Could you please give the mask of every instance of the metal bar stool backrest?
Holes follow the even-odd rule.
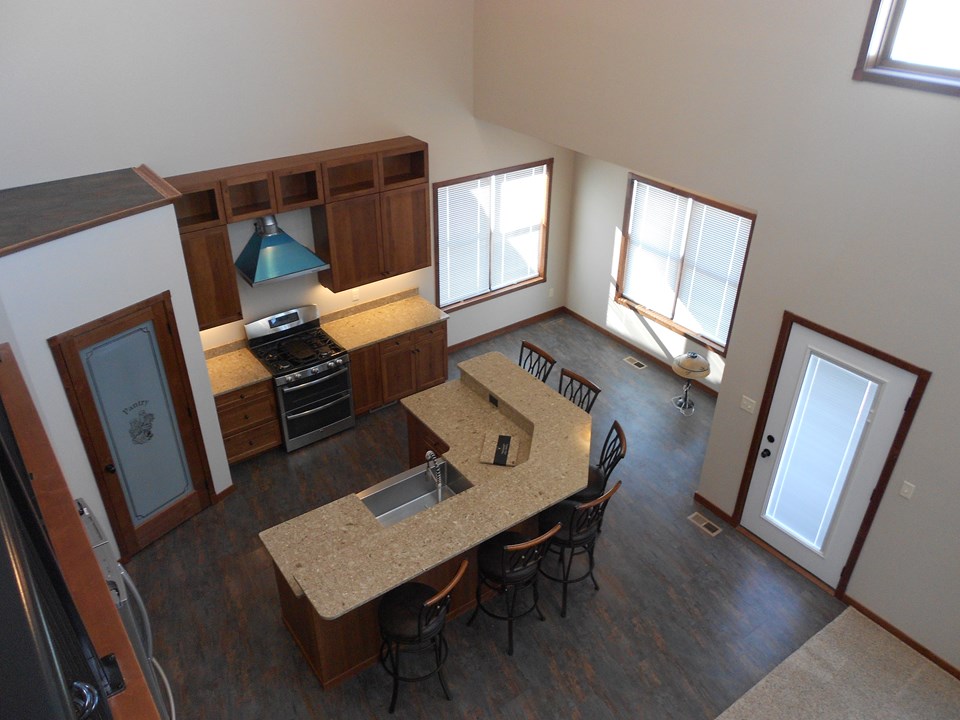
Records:
[[[604,490],[606,482],[619,462],[625,457],[627,449],[626,437],[623,430],[618,421],[614,421],[604,442],[597,466],[604,478]]]
[[[561,524],[557,523],[551,529],[537,537],[525,542],[503,546],[501,560],[501,579],[507,579],[511,582],[518,582],[531,577],[535,577],[540,561],[545,554],[550,541],[561,529]]]
[[[522,341],[518,365],[543,382],[545,383],[555,363],[554,359],[550,354],[533,344],[527,341]]]
[[[613,488],[600,497],[592,501],[580,504],[573,509],[565,533],[561,533],[560,539],[574,545],[583,545],[589,543],[597,534],[605,512],[610,500],[623,484],[619,480]]]
[[[561,372],[558,390],[565,397],[588,413],[590,412],[601,388],[591,381],[564,367]]]
[[[448,585],[426,600],[420,611],[418,622],[418,638],[424,638],[425,631],[429,632],[442,618],[444,620],[451,601],[451,594],[460,581],[465,573],[469,562],[465,559],[461,564],[457,572]]]

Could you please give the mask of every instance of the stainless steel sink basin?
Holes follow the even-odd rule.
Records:
[[[397,523],[472,487],[471,483],[448,462],[441,460],[440,467],[445,479],[439,497],[433,476],[429,472],[425,463],[381,482],[357,494],[382,525],[387,526]]]

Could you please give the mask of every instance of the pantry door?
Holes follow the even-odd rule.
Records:
[[[742,526],[835,590],[859,540],[861,544],[893,469],[893,464],[926,380],[925,372],[832,333],[826,334],[811,326],[791,320],[777,375],[759,440],[754,445],[754,463],[740,520]]]
[[[51,346],[123,559],[128,558],[211,503],[210,475],[168,292],[162,294],[50,339]]]

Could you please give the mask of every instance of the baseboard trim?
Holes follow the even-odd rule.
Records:
[[[733,519],[733,517],[721,509],[713,503],[702,496],[699,492],[694,492],[694,501],[731,526],[735,526]]]
[[[235,484],[232,484],[224,490],[214,496],[213,503],[214,504],[221,502],[234,492],[237,489]]]
[[[848,595],[843,594],[840,599],[926,658],[960,681],[960,668],[955,667],[946,660],[919,643],[877,614],[870,610],[861,603]]]
[[[503,335],[512,331],[553,317],[566,311],[566,307],[560,307],[549,311],[533,316],[496,330],[476,336],[468,340],[452,345],[448,346],[448,352],[452,353],[460,350]]]

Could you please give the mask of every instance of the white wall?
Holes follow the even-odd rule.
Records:
[[[83,497],[106,525],[106,513],[47,339],[169,289],[215,492],[221,492],[232,483],[198,333],[195,312],[181,252],[173,207],[169,205],[23,250],[0,258],[0,342],[10,342],[71,493]]]
[[[960,457],[955,428],[960,386],[954,367],[958,347],[954,318],[960,308],[960,244],[956,240],[956,199],[960,194],[960,103],[956,98],[850,80],[870,7],[868,2],[773,3],[766,0],[709,1],[609,0],[601,4],[476,0],[475,112],[479,117],[569,147],[586,155],[755,209],[758,213],[740,302],[699,489],[705,498],[732,512],[756,418],[738,409],[741,394],[761,398],[783,312],[787,309],[932,371],[933,376],[848,590],[850,595],[952,664],[960,667],[960,616],[953,607],[960,594],[960,537],[955,519],[960,511],[960,484],[955,480]],[[589,254],[593,242],[609,244],[611,211],[577,212],[571,243],[571,303],[603,316],[607,279],[598,280],[598,297],[585,289],[577,263]],[[622,207],[624,193],[595,162],[585,161],[577,181],[578,201],[594,178],[617,193],[608,205]],[[904,479],[918,486],[912,501],[896,496]],[[600,279],[600,260],[586,275]]]
[[[411,134],[429,143],[432,182],[556,156],[554,207],[562,210],[552,229],[549,273],[556,290],[551,299],[546,283],[450,318],[449,335],[452,344],[562,304],[566,267],[568,197],[559,196],[571,183],[572,156],[546,142],[477,120],[472,116],[473,8],[472,0],[358,0],[327,2],[292,0],[242,0],[201,3],[190,0],[81,4],[59,0],[45,3],[11,0],[3,8],[4,40],[0,45],[0,188],[143,164],[165,176]],[[323,313],[352,304],[352,293],[331,294],[306,278],[240,291],[245,321],[306,302],[318,303]],[[360,301],[416,286],[424,297],[434,300],[433,271],[425,270],[361,288]],[[242,338],[242,322],[203,333],[204,348]],[[302,210],[300,220],[280,216],[281,226],[306,245],[312,236],[296,226],[309,225],[309,214]],[[252,230],[252,221],[230,228],[235,254]]]

